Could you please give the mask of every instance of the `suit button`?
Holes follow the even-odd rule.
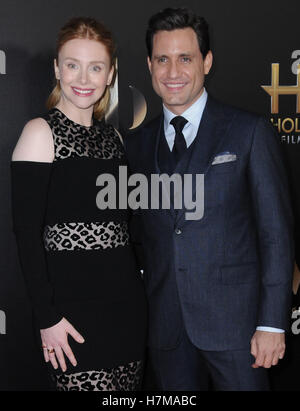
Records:
[[[183,232],[178,228],[176,228],[175,231],[176,234],[179,235]]]

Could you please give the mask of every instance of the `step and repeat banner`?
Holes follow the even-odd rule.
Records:
[[[211,45],[214,56],[213,68],[207,79],[206,88],[216,99],[268,117],[277,132],[287,164],[296,219],[300,200],[300,187],[298,183],[300,151],[300,70],[299,1],[247,0],[241,2],[237,0],[188,0],[184,1],[164,0],[141,1],[137,0],[52,0],[46,2],[42,0],[2,0],[0,6],[0,262],[0,390],[41,390],[49,388],[49,381],[33,336],[32,315],[20,270],[12,227],[10,204],[10,160],[12,152],[24,125],[30,119],[45,113],[45,102],[54,83],[53,64],[56,36],[61,26],[73,16],[91,16],[103,21],[113,32],[118,46],[118,76],[110,119],[123,134],[129,132],[155,117],[161,110],[160,100],[153,92],[146,62],[145,32],[148,19],[153,14],[166,7],[187,6],[206,18],[210,26]],[[287,379],[285,373],[289,372],[292,382],[294,369],[280,367],[274,377],[274,389],[283,389]],[[291,363],[300,365],[299,354],[294,353]],[[294,327],[294,339],[299,329]]]

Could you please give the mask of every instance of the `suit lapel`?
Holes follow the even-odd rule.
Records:
[[[143,140],[142,148],[144,149],[145,153],[141,157],[143,160],[143,164],[141,164],[141,169],[144,173],[148,175],[148,179],[153,173],[161,173],[158,164],[158,157],[157,159],[159,140],[161,125],[163,122],[163,114],[153,120],[144,131],[142,136]]]
[[[142,147],[145,152],[140,158],[144,160],[140,167],[141,171],[147,176],[149,189],[148,195],[149,201],[149,207],[151,207],[151,201],[150,203],[151,195],[151,174],[159,175],[161,172],[159,165],[158,158],[159,142],[163,125],[163,114],[155,119],[148,125],[146,130],[144,130],[142,138],[143,138],[143,143]],[[161,209],[162,198],[159,198],[159,202],[160,210],[171,214],[175,219],[175,212],[173,208],[172,201],[170,209]],[[164,189],[164,187],[161,188]]]
[[[199,127],[192,154],[187,168],[184,174],[206,174],[210,167],[214,157],[218,152],[220,146],[225,136],[228,125],[228,120],[223,112],[222,105],[218,103],[212,98],[209,95]],[[187,211],[184,207],[178,212],[176,222],[177,223],[183,218],[186,211]],[[193,183],[193,198],[195,198],[196,185]]]
[[[221,104],[215,101],[212,97],[208,96],[207,102],[201,120],[191,156],[187,168],[183,173],[186,174],[206,174],[210,167],[214,157],[219,151],[226,134],[233,115],[231,111],[226,115]],[[158,162],[158,157],[159,141],[161,133],[161,127],[163,127],[163,114],[152,121],[147,128],[146,133],[142,134],[145,142],[143,146],[147,152],[141,157],[145,163],[141,165],[141,169],[148,175],[149,184],[151,180],[151,174],[162,174]],[[176,225],[184,218],[186,210],[183,203],[183,208],[175,211],[171,202],[170,210],[163,210],[172,214]],[[193,198],[195,198],[195,193],[196,187],[193,183]]]
[[[163,173],[160,167],[158,159],[159,158],[159,154],[160,140],[163,135],[164,137],[164,118],[163,113],[160,118],[160,122],[159,126],[157,130],[157,135],[155,147],[155,169],[157,170],[157,174],[161,174]],[[167,212],[171,214],[173,218],[176,218],[176,213],[173,206],[173,200],[174,199],[170,198],[170,208],[168,209],[163,209]],[[166,190],[163,192],[169,192],[165,184],[166,183],[162,183],[162,190]],[[163,210],[162,207],[162,199],[161,197],[159,201],[161,210]]]

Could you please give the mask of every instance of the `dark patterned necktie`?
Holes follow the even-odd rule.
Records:
[[[188,121],[185,118],[181,116],[176,116],[169,122],[174,126],[175,132],[175,138],[172,153],[175,159],[176,163],[180,160],[182,156],[185,152],[187,148],[185,139],[182,131],[185,125]]]

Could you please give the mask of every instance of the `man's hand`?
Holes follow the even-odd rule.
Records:
[[[256,331],[252,338],[251,343],[251,353],[255,358],[256,361],[252,365],[253,368],[257,368],[261,367],[268,368],[277,364],[279,359],[281,359],[284,357],[285,349],[285,333],[278,333],[263,331]]]

